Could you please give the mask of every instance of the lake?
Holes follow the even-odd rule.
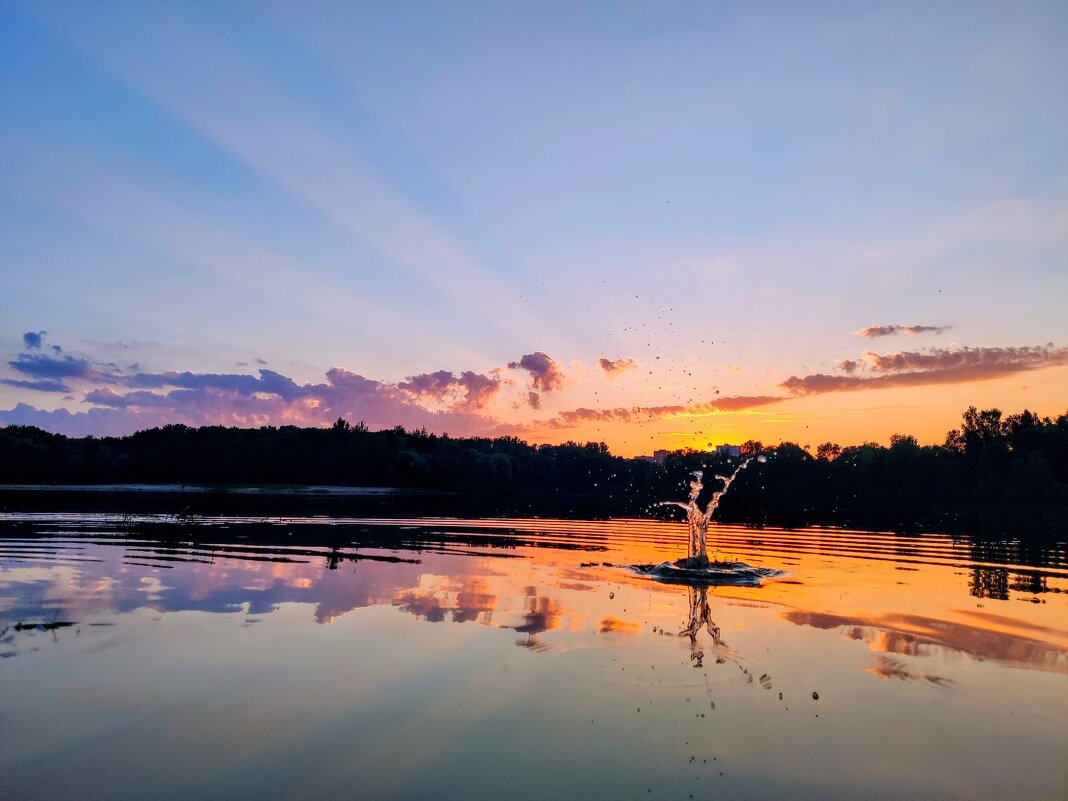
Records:
[[[683,524],[642,519],[581,520],[219,515],[186,520],[164,515],[45,511],[0,513],[0,797],[7,799],[281,799],[332,798],[684,799],[688,798],[1063,799],[1068,795],[1068,562],[1065,544],[820,529],[713,527],[710,540],[718,555],[785,571],[760,586],[699,589],[655,582],[624,567],[684,556],[687,536]],[[677,634],[692,623],[696,637]]]

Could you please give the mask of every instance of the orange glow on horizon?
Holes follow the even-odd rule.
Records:
[[[654,450],[709,449],[710,445],[741,443],[751,439],[770,445],[787,441],[814,448],[827,440],[844,446],[873,441],[885,445],[893,433],[913,435],[923,445],[942,444],[948,431],[958,428],[964,411],[970,406],[1001,409],[1005,415],[1021,412],[1026,408],[1042,416],[1055,417],[1068,411],[1068,368],[1054,368],[1014,376],[970,383],[829,393],[787,399],[782,402],[735,412],[719,412],[690,417],[675,416],[649,420],[586,422],[570,428],[538,428],[536,423],[521,437],[534,443],[605,442],[613,454],[626,457],[651,454]]]

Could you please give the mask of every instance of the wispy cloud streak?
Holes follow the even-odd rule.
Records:
[[[1008,347],[969,347],[883,354],[865,352],[859,361],[845,360],[838,364],[848,375],[837,375],[818,373],[802,377],[792,376],[779,385],[793,395],[809,395],[834,392],[895,387],[973,382],[996,378],[1023,372],[1068,364],[1068,348],[1049,345],[1042,346]],[[858,369],[865,369],[872,374],[856,375]]]
[[[914,335],[928,333],[937,335],[949,330],[952,326],[944,325],[935,326],[929,325],[904,325],[893,324],[889,325],[870,325],[852,333],[856,336],[867,338],[885,337],[899,334]]]
[[[265,67],[230,42],[208,32],[173,8],[154,8],[149,18],[137,19],[138,28],[148,35],[137,47],[116,38],[118,28],[107,24],[106,15],[87,26],[72,27],[60,16],[41,13],[41,18],[82,50],[111,69],[191,129],[356,237],[469,313],[511,334],[522,334],[528,316],[516,293],[486,268],[423,209],[362,156],[325,127],[307,122],[316,118],[295,96],[286,93]],[[271,119],[270,129],[263,128],[263,119]]]
[[[635,423],[669,419],[692,418],[739,411],[781,402],[790,398],[782,396],[731,396],[710,401],[681,405],[666,405],[643,407],[623,407],[607,409],[580,408],[561,412],[550,419],[538,422],[534,426],[555,429],[575,428],[587,423]]]

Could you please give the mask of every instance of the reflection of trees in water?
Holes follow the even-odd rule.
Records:
[[[976,562],[1037,567],[1063,566],[1065,562],[1063,547],[1053,543],[972,539],[967,542],[970,558]],[[972,570],[969,585],[970,595],[977,597],[1004,600],[1009,599],[1009,590],[1036,595],[1050,591],[1046,576],[1039,571],[1027,570],[1010,571],[1008,567],[977,567]]]
[[[1047,582],[1047,577],[1037,573],[1014,573],[1012,579],[1011,588],[1016,591],[1033,594],[1045,593],[1050,591]]]
[[[1050,592],[1046,576],[1039,573],[1025,572],[1011,572],[1005,568],[982,567],[972,569],[969,584],[969,594],[975,597],[1002,600],[1009,600],[1009,589],[1022,593],[1034,595]]]
[[[1003,568],[974,568],[972,572],[969,588],[970,594],[975,597],[1003,600],[1008,600],[1008,571]]]

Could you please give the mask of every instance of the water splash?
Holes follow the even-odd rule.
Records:
[[[697,499],[703,489],[703,471],[693,471],[688,502],[663,501],[656,504],[662,506],[676,506],[686,510],[689,527],[688,552],[685,558],[672,562],[631,566],[631,570],[658,580],[695,585],[725,584],[746,585],[757,585],[763,579],[783,575],[782,571],[769,568],[754,567],[741,562],[727,561],[711,561],[707,554],[709,524],[723,497],[740,474],[751,462],[766,463],[767,457],[763,455],[757,455],[744,460],[730,476],[715,475],[717,479],[723,482],[723,487],[714,494],[703,511],[697,503]]]
[[[713,494],[705,510],[701,510],[696,501],[703,488],[703,471],[699,470],[692,473],[693,477],[690,483],[690,495],[687,503],[672,501],[661,501],[656,505],[665,506],[678,506],[686,511],[690,531],[689,536],[689,547],[687,556],[688,566],[694,568],[707,567],[710,563],[707,553],[708,526],[723,497],[728,491],[732,483],[751,462],[765,463],[768,459],[763,455],[758,455],[744,460],[729,477],[716,474],[715,478],[725,483],[723,488]]]

